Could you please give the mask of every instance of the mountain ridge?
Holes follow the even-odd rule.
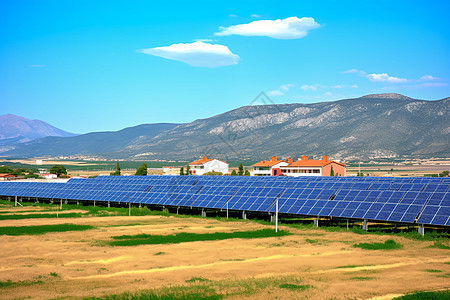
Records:
[[[66,151],[61,152],[57,145],[68,138],[48,138],[13,146],[15,149],[0,150],[0,155],[27,157],[45,155],[51,156],[88,155],[104,158],[128,159],[132,160],[173,159],[184,160],[197,158],[203,155],[229,160],[252,159],[265,159],[274,155],[282,157],[298,157],[302,155],[329,155],[335,159],[347,160],[351,159],[393,157],[447,157],[450,152],[449,140],[450,130],[449,106],[450,98],[430,101],[414,99],[398,94],[374,94],[356,98],[308,104],[300,103],[244,106],[211,117],[182,124],[174,124],[146,135],[143,127],[143,134],[136,134],[122,143],[116,143],[114,147],[98,149],[82,149],[79,145],[68,143],[63,149],[72,149],[70,153]]]
[[[25,142],[41,138],[48,136],[56,136],[67,137],[74,136],[77,134],[70,133],[55,127],[41,120],[36,119],[32,120],[28,119],[24,117],[11,114],[0,115],[0,141],[4,141],[10,139],[18,139],[18,142]]]

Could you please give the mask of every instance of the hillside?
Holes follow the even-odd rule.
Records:
[[[32,120],[12,114],[0,115],[0,145],[10,144],[16,142],[25,142],[49,136],[67,137],[74,136],[75,134],[64,131],[53,126],[41,120]]]
[[[246,106],[212,117],[173,127],[155,134],[140,135],[111,147],[96,148],[88,144],[69,143],[62,147],[57,146],[64,141],[77,141],[77,137],[69,138],[46,138],[16,146],[16,149],[2,153],[2,155],[24,156],[81,154],[85,153],[98,154],[107,158],[142,159],[190,159],[205,155],[231,160],[240,159],[264,159],[274,155],[296,158],[301,155],[329,155],[334,159],[350,159],[413,156],[418,157],[447,157],[450,152],[450,131],[449,104],[450,98],[434,101],[416,100],[397,94],[365,95],[359,98],[310,104],[293,104]],[[98,136],[93,136],[93,141],[97,140]]]

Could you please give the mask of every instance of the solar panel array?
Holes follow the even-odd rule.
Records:
[[[94,179],[84,179],[74,178],[65,183],[5,182],[0,182],[0,195],[39,198],[117,202],[122,203],[139,203],[153,205],[215,209],[228,209],[236,211],[275,212],[275,203],[278,199],[280,213],[310,216],[328,216],[332,217],[450,226],[450,178],[430,178],[359,177],[278,177],[216,176],[153,176],[100,176]]]

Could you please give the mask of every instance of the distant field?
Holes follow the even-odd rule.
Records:
[[[0,299],[38,298],[42,299],[57,298],[129,299],[134,297],[144,299],[368,299],[376,297],[387,299],[413,292],[443,290],[449,287],[450,265],[450,244],[448,238],[424,237],[389,234],[358,234],[350,231],[325,229],[301,225],[280,226],[281,234],[275,234],[273,224],[246,220],[224,220],[196,217],[179,217],[160,212],[145,216],[108,216],[116,213],[125,214],[127,209],[80,207],[86,213],[75,218],[37,218],[0,220]],[[5,215],[48,214],[52,205],[13,207],[3,201],[0,210]],[[132,241],[121,245],[110,246],[117,241]],[[131,214],[137,214],[141,211],[136,207]],[[156,239],[149,244],[144,242],[148,239]],[[67,206],[68,211],[72,211],[74,206]]]

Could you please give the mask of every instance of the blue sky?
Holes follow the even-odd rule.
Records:
[[[450,5],[446,1],[191,1],[25,1],[0,1],[0,114],[12,113],[32,119],[40,119],[64,130],[77,133],[120,129],[144,123],[171,122],[187,122],[212,116],[251,103],[260,92],[265,91],[275,103],[309,103],[355,97],[373,93],[396,92],[415,98],[432,100],[450,97]]]

